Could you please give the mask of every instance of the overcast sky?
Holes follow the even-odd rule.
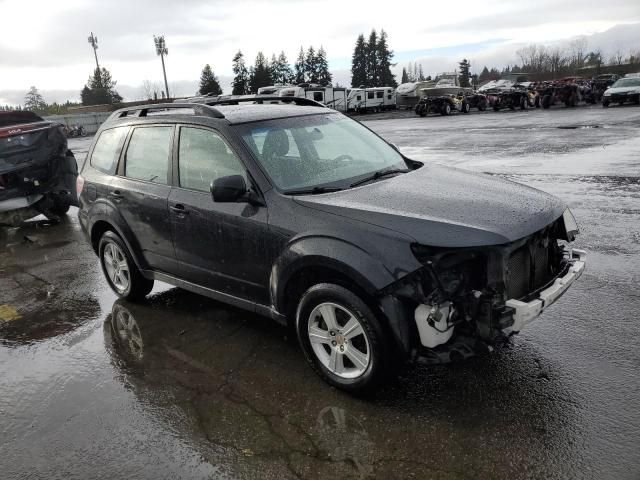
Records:
[[[640,25],[624,28],[624,35],[602,33],[616,26],[640,22],[640,0],[555,0],[517,1],[483,0],[446,2],[412,1],[358,2],[273,0],[269,1],[163,0],[58,0],[54,1],[0,0],[0,104],[20,104],[29,86],[35,85],[48,101],[77,100],[81,89],[95,65],[93,53],[86,39],[92,30],[99,39],[99,63],[110,70],[121,94],[128,100],[140,98],[144,79],[160,85],[162,78],[161,63],[155,52],[152,35],[164,33],[169,51],[166,63],[169,83],[179,95],[193,95],[203,65],[210,63],[227,91],[231,77],[231,58],[238,49],[242,49],[248,63],[252,63],[256,53],[261,49],[267,56],[284,50],[292,64],[301,45],[325,46],[334,78],[343,85],[349,85],[350,59],[357,34],[383,28],[387,31],[391,48],[395,51],[398,71],[409,61],[419,59],[425,65],[425,75],[455,69],[457,60],[467,56],[476,68],[484,64],[500,66],[516,61],[515,50],[522,44],[559,42],[580,35],[595,36],[605,49],[640,50]]]

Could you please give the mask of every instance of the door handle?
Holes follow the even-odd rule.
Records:
[[[123,196],[120,190],[114,190],[109,193],[110,196],[117,199],[122,198]]]
[[[177,204],[169,207],[172,211],[177,213],[180,214],[185,215],[189,213],[188,211],[183,204]]]

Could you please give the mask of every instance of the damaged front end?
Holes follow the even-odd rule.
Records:
[[[415,322],[415,338],[419,339],[416,351],[425,363],[442,363],[475,355],[480,351],[487,351],[520,330],[560,297],[582,273],[585,267],[586,253],[568,246],[579,230],[570,211],[566,210],[563,216],[543,229],[517,241],[501,245],[464,248],[437,248],[414,244],[412,248],[414,254],[424,267],[387,288],[382,293],[396,297],[412,309]]]
[[[44,121],[32,112],[1,112],[0,117],[0,224],[17,225],[29,218],[42,213],[51,220],[57,220],[59,216],[65,213],[71,205],[77,206],[76,183],[78,173],[76,159],[68,148],[62,125]]]

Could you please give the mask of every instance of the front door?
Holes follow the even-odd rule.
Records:
[[[218,132],[206,128],[182,126],[179,131],[177,152],[178,162],[178,171],[175,185],[169,197],[169,206],[173,229],[175,250],[183,278],[199,285],[265,305],[269,304],[268,286],[271,262],[271,256],[265,247],[268,234],[267,208],[246,203],[215,203],[210,192],[210,185],[217,178],[230,175],[243,175],[248,185],[251,184],[249,176],[240,159]]]

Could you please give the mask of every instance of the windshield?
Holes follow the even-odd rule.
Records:
[[[613,84],[611,88],[624,87],[636,87],[640,86],[640,78],[622,78],[624,79],[620,79]]]
[[[355,181],[377,171],[388,169],[406,169],[407,165],[400,154],[380,138],[359,123],[339,114],[327,114],[288,118],[238,125],[242,139],[253,152],[277,187],[285,192],[316,187],[328,187],[345,188]]]

